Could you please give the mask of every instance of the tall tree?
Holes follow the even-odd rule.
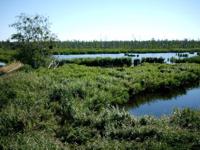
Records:
[[[9,26],[16,29],[16,33],[12,34],[11,39],[16,41],[19,43],[20,47],[18,54],[17,53],[16,58],[26,64],[28,64],[37,69],[40,65],[41,66],[47,65],[49,58],[50,60],[49,49],[49,44],[56,39],[55,35],[51,33],[50,28],[50,24],[48,18],[40,15],[35,15],[31,16],[23,13],[18,16],[17,17],[17,21],[11,25]]]

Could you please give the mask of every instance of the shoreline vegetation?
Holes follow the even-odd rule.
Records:
[[[66,64],[55,69],[49,69],[45,68],[33,69],[30,66],[26,65],[19,71],[0,78],[0,94],[1,98],[0,109],[0,147],[3,149],[63,149],[67,148],[72,149],[147,149],[198,149],[200,146],[200,111],[187,109],[181,110],[175,110],[172,115],[159,118],[155,118],[150,116],[136,117],[132,116],[120,107],[126,103],[135,95],[148,92],[159,92],[160,90],[168,92],[174,89],[185,86],[191,83],[195,83],[200,81],[200,65],[191,63],[173,64],[172,65],[155,63],[155,64],[144,63],[135,67],[117,67],[113,68],[95,67],[73,64]]]
[[[57,66],[61,66],[65,64],[74,64],[90,66],[108,67],[126,67],[135,66],[139,65],[143,63],[164,63],[164,61],[165,59],[161,57],[162,58],[156,58],[148,57],[140,59],[135,59],[132,61],[133,60],[129,57],[114,58],[106,57],[104,58],[98,57],[96,58],[83,58],[65,59],[58,60],[55,62],[59,65]]]
[[[74,64],[90,66],[108,67],[117,67],[130,66],[132,65],[132,61],[131,58],[124,58],[126,57],[118,58],[108,58],[110,57],[104,58],[99,57],[95,58],[83,58],[71,59],[67,59],[59,60],[58,63],[59,61],[59,66],[61,66],[65,64]]]
[[[50,50],[50,53],[54,55],[61,55],[82,54],[111,54],[124,53],[126,57],[127,56],[132,55],[131,53],[170,53],[168,52],[177,53],[181,53],[188,52],[193,53],[195,52],[200,53],[200,48],[190,49],[183,49],[179,48],[181,49],[136,49],[132,50],[124,49],[97,49],[99,50],[91,49],[60,49]],[[14,60],[16,59],[14,58],[18,51],[18,50],[0,48],[0,61],[3,62],[7,63]]]
[[[48,51],[52,54],[55,55],[59,55],[59,54],[63,55],[78,54],[103,54],[108,53],[106,54],[123,53],[154,53],[181,52],[200,52],[200,41],[188,40],[181,40],[183,41],[175,40],[170,41],[166,40],[162,40],[138,41],[51,41],[48,47]],[[20,44],[17,42],[4,41],[0,41],[0,61],[8,62],[8,61],[12,60],[12,57],[16,55],[17,52],[20,48]],[[46,45],[48,43],[43,42],[42,45]]]
[[[195,56],[190,58],[186,58],[180,59],[172,58],[171,61],[175,63],[196,63],[200,64],[200,56],[198,53],[198,56]]]

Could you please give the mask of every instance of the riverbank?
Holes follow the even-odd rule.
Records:
[[[200,122],[200,112],[197,110],[191,110],[177,111],[171,116],[164,118],[156,119],[152,117],[146,117],[138,118],[131,116],[125,111],[119,108],[117,104],[121,105],[127,102],[131,96],[139,93],[148,92],[158,92],[161,90],[171,90],[200,80],[200,66],[197,64],[177,64],[173,65],[161,64],[145,64],[135,67],[120,67],[112,68],[90,67],[75,64],[67,65],[54,69],[40,68],[34,71],[26,65],[23,70],[4,77],[0,78],[0,96],[1,101],[0,120],[0,146],[4,148],[19,149],[29,149],[33,148],[38,149],[60,149],[64,147],[73,149],[100,148],[108,149],[113,147],[118,148],[132,148],[139,149],[143,148],[162,149],[172,148],[175,149],[179,148],[186,149],[197,148],[200,144],[200,130],[199,126]]]

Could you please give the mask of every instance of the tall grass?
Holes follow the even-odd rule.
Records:
[[[81,65],[72,64],[53,69],[40,68],[36,70],[23,69],[19,72],[5,76],[0,78],[0,141],[0,147],[3,149],[110,149],[121,149],[125,148],[130,149],[193,149],[198,148],[200,139],[199,134],[200,114],[200,110],[191,110],[177,111],[169,117],[158,119],[151,117],[136,118],[130,115],[120,107],[116,106],[127,102],[130,96],[147,91],[154,92],[164,88],[176,88],[187,84],[188,83],[199,81],[200,73],[200,68],[198,64],[178,64],[174,65],[158,64],[146,64],[136,67],[123,67],[111,68],[89,67]]]

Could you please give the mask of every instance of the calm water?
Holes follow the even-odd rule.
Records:
[[[133,62],[134,59],[140,59],[150,57],[155,58],[159,58],[161,57],[165,59],[165,63],[170,63],[169,59],[173,57],[176,58],[185,58],[183,57],[179,57],[178,54],[187,54],[189,58],[190,57],[195,56],[197,55],[196,51],[195,53],[184,52],[186,53],[128,53],[132,55],[133,56],[128,56],[123,53],[115,54],[81,54],[65,55],[54,55],[54,57],[61,60],[63,59],[67,59],[82,58],[95,58],[99,57],[106,58],[104,57],[116,58],[127,57],[131,57]]]
[[[131,102],[126,108],[130,113],[130,114],[138,116],[148,115],[152,115],[158,117],[162,116],[163,115],[168,115],[172,113],[175,108],[183,109],[184,108],[200,109],[200,86],[198,87],[186,90],[180,90],[172,93],[172,92],[165,93],[151,94],[144,95],[133,98],[137,100],[132,100]]]

